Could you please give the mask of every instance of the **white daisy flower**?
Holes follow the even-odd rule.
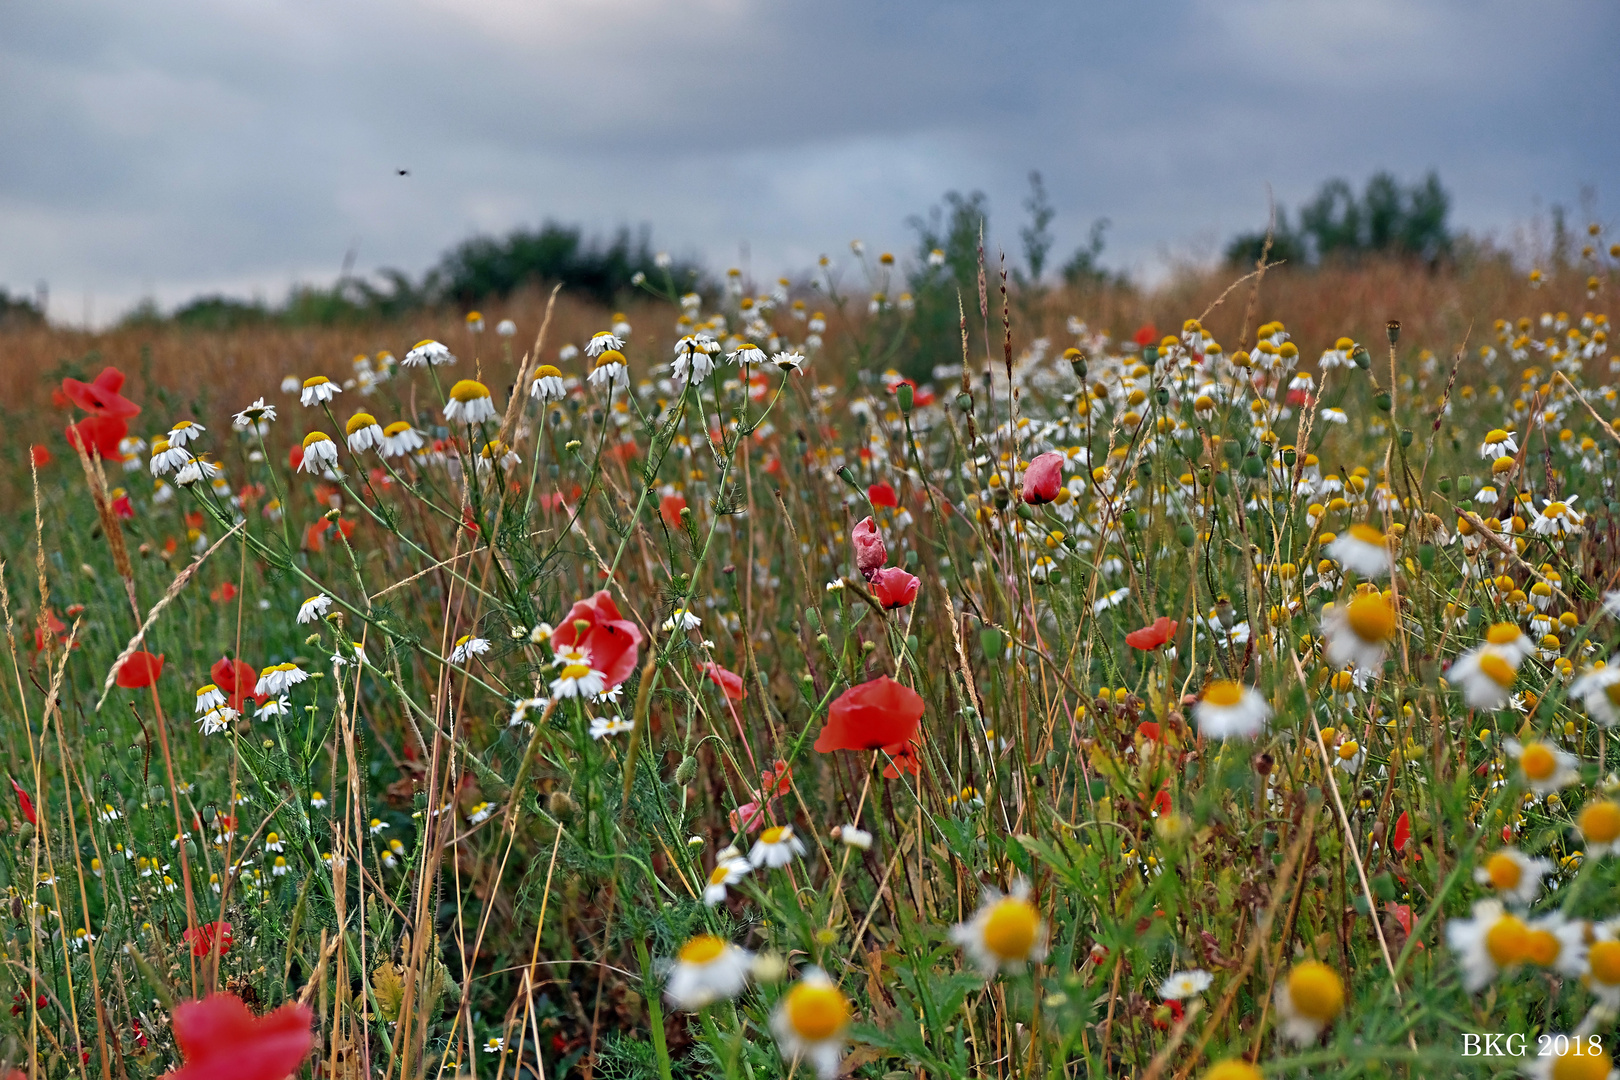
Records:
[[[511,337],[516,334],[517,328],[514,321],[509,318],[503,319],[496,325],[496,334],[502,337]]]
[[[153,440],[150,470],[154,477],[165,475],[189,461],[192,455],[182,447],[172,446],[166,438],[160,437]]]
[[[949,934],[986,977],[992,977],[999,971],[1022,971],[1026,963],[1044,958],[1046,946],[1046,927],[1037,910],[1028,899],[1029,883],[1021,878],[1014,881],[1011,894],[1006,896],[991,887],[984,890],[979,908],[970,919],[953,927]]]
[[[225,705],[228,701],[226,696],[213,682],[202,686],[196,691],[196,698],[195,711],[200,714],[211,711]]]
[[[666,619],[661,626],[662,631],[669,632],[691,630],[701,626],[701,619],[682,606],[675,609],[670,618]]]
[[[859,828],[855,825],[851,824],[835,827],[832,831],[833,838],[847,846],[861,850],[870,850],[873,840],[872,834]]]
[[[1579,758],[1545,741],[1535,740],[1522,744],[1516,739],[1506,739],[1503,747],[1518,764],[1521,774],[1532,791],[1539,795],[1545,795],[1569,786],[1579,780]]]
[[[708,934],[697,934],[683,944],[669,965],[664,995],[673,1008],[683,1011],[696,1011],[714,1002],[735,997],[747,986],[754,956],[750,951]]]
[[[703,898],[706,905],[713,906],[724,901],[727,894],[727,887],[739,881],[753,869],[748,861],[734,847],[727,847],[718,854],[715,867],[709,874],[704,891]]]
[[[595,699],[601,694],[605,687],[605,677],[603,673],[595,670],[584,663],[571,663],[562,667],[557,677],[550,685],[552,696],[556,698],[572,698]]]
[[[567,396],[567,390],[560,369],[550,364],[542,364],[536,370],[536,375],[531,385],[530,396],[542,402],[561,401]]]
[[[187,420],[180,420],[172,427],[167,436],[168,441],[171,446],[180,447],[199,437],[206,429],[203,425]]]
[[[1344,567],[1362,576],[1371,578],[1387,576],[1391,572],[1392,560],[1384,533],[1372,526],[1364,523],[1353,524],[1344,534],[1337,535],[1326,549],[1327,555]]]
[[[1506,903],[1526,908],[1539,896],[1543,877],[1554,870],[1554,863],[1550,860],[1528,856],[1512,847],[1505,847],[1491,854],[1482,865],[1476,866],[1474,876],[1477,883],[1490,886],[1498,897]]]
[[[448,400],[443,408],[443,415],[448,422],[459,422],[469,425],[485,422],[495,419],[497,415],[488,389],[482,382],[464,378],[453,385]]]
[[[276,418],[276,411],[274,406],[266,403],[262,395],[250,405],[233,416],[233,427],[239,430],[245,430],[255,424],[273,422]]]
[[[1620,1010],[1620,942],[1617,938],[1617,923],[1612,921],[1593,925],[1593,941],[1587,945],[1585,981],[1587,986],[1605,1008],[1611,1011]]]
[[[509,721],[508,727],[517,727],[532,723],[528,719],[528,715],[531,711],[543,713],[550,700],[543,697],[533,697],[515,701]]]
[[[384,430],[370,413],[360,412],[353,415],[346,425],[347,444],[352,451],[358,454],[372,448],[382,448],[385,438]]]
[[[234,719],[239,715],[236,710],[226,707],[222,707],[206,714],[198,719],[201,733],[206,736],[216,734],[226,730],[230,721]]]
[[[311,807],[318,810],[326,808],[329,802],[321,791],[312,791],[310,799],[310,803]]]
[[[1580,533],[1585,527],[1585,515],[1573,505],[1578,499],[1579,495],[1566,495],[1560,500],[1546,500],[1542,509],[1538,511],[1531,527],[1537,535],[1562,537]]]
[[[483,801],[473,807],[469,815],[469,823],[476,825],[480,824],[492,817],[494,810],[493,805],[487,801]]]
[[[1287,978],[1277,984],[1274,999],[1280,1016],[1283,1037],[1298,1045],[1307,1045],[1316,1041],[1343,1009],[1345,994],[1342,979],[1334,969],[1318,961],[1303,961],[1292,968]]]
[[[801,372],[806,360],[805,354],[796,351],[786,350],[774,353],[771,358],[771,362],[779,369],[785,371]]]
[[[1393,605],[1379,593],[1368,592],[1356,596],[1345,605],[1333,604],[1324,606],[1322,616],[1326,659],[1336,668],[1354,667],[1370,671],[1380,668],[1387,654],[1388,645],[1394,637],[1399,624],[1398,615]]]
[[[304,381],[301,394],[301,403],[306,407],[324,404],[331,401],[337,394],[343,392],[340,387],[324,376],[314,376]]]
[[[1183,1000],[1203,994],[1212,983],[1213,979],[1210,973],[1202,969],[1193,969],[1186,971],[1172,973],[1161,985],[1158,992],[1160,997],[1165,1000]]]
[[[286,697],[279,697],[266,701],[263,705],[259,705],[256,710],[256,716],[262,719],[278,715],[283,716],[291,714],[290,700]]]
[[[628,369],[626,360],[622,353],[615,349],[607,349],[599,355],[587,379],[590,384],[597,387],[612,386],[622,386],[628,383]]]
[[[1620,854],[1620,803],[1610,799],[1596,799],[1587,803],[1576,817],[1576,825],[1585,846],[1585,854],[1592,859]]]
[[[471,657],[488,652],[491,646],[489,640],[468,634],[463,636],[456,641],[448,658],[452,664],[465,664]]]
[[[456,363],[456,358],[445,345],[431,338],[420,341],[408,351],[402,362],[403,366],[409,367],[434,366]]]
[[[521,457],[504,441],[496,439],[485,444],[475,464],[480,473],[489,473],[498,461],[501,468],[508,469],[521,463]]]
[[[634,727],[634,722],[619,716],[605,717],[598,716],[591,719],[588,732],[593,740],[599,740],[604,737],[630,733]]]
[[[1505,911],[1501,902],[1495,898],[1475,901],[1470,919],[1450,919],[1446,928],[1448,945],[1456,953],[1463,972],[1465,988],[1471,993],[1476,993],[1488,986],[1501,972],[1516,966],[1524,960],[1529,928],[1520,918]]]
[[[1480,449],[1480,457],[1491,462],[1500,457],[1516,455],[1519,448],[1514,435],[1510,430],[1498,428],[1488,431]]]
[[[285,846],[284,842],[278,833],[272,831],[266,835],[264,845],[267,850],[278,853],[284,851]]]
[[[1353,776],[1359,773],[1366,756],[1365,752],[1356,740],[1350,739],[1339,744],[1335,751],[1334,766]]]
[[[104,804],[103,808],[98,813],[99,820],[103,823],[110,823],[119,819],[123,816],[120,811],[110,804]]]
[[[1257,690],[1230,680],[1216,679],[1207,684],[1193,710],[1193,716],[1203,734],[1217,738],[1248,738],[1262,733],[1272,713],[1271,707]]]
[[[793,826],[789,824],[768,828],[762,832],[748,853],[749,862],[756,869],[762,867],[779,868],[788,865],[797,856],[803,855],[806,850],[802,842],[795,836]]]
[[[827,975],[818,968],[809,968],[783,997],[772,1014],[772,1026],[782,1055],[791,1062],[805,1061],[813,1066],[820,1080],[833,1080],[839,1074],[846,1042],[845,1033],[852,1013],[848,1000]]]
[[[744,367],[748,365],[765,363],[767,359],[765,352],[756,345],[751,343],[742,343],[735,350],[728,354],[728,359],[740,367]]]
[[[1460,688],[1469,707],[1494,711],[1507,705],[1521,658],[1519,651],[1513,647],[1499,648],[1488,641],[1461,653],[1445,673],[1446,682]]]
[[[1542,1034],[1537,1054],[1521,1061],[1519,1069],[1528,1080],[1620,1080],[1620,1070],[1615,1069],[1612,1054],[1601,1048],[1599,1035],[1584,1035],[1579,1030],[1572,1034]]]
[[[203,479],[211,479],[221,474],[221,467],[200,457],[192,457],[175,473],[174,482],[180,486],[188,486]]]
[[[1620,655],[1611,658],[1609,663],[1591,667],[1571,684],[1569,690],[1570,696],[1579,699],[1591,718],[1604,727],[1613,727],[1620,722]]]
[[[624,343],[622,339],[610,331],[602,331],[593,335],[584,348],[585,354],[591,358],[595,358],[607,351],[617,351],[622,350]]]
[[[261,671],[255,689],[255,693],[277,697],[285,693],[293,686],[306,680],[309,676],[295,663],[288,662],[267,667]]]
[[[338,452],[335,444],[325,432],[315,431],[306,435],[303,444],[304,455],[299,470],[313,474],[336,467],[338,460]]]
[[[306,624],[315,622],[326,615],[332,604],[330,597],[323,593],[306,599],[301,605],[296,617],[296,622],[300,624]]]
[[[381,453],[386,458],[405,456],[419,450],[426,444],[423,436],[406,421],[397,421],[383,428],[382,448]]]

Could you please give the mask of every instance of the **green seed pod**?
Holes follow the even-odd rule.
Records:
[[[1177,541],[1184,547],[1191,548],[1196,541],[1196,530],[1189,524],[1184,523],[1177,527],[1176,532]]]
[[[980,636],[981,649],[987,658],[998,659],[1004,656],[1002,632],[992,626],[981,629]]]
[[[814,630],[820,631],[822,624],[821,614],[818,608],[812,607],[804,609],[805,620]]]
[[[677,784],[684,785],[691,783],[696,776],[698,767],[697,759],[692,756],[686,756],[679,765],[675,774],[675,780]]]
[[[1388,392],[1380,392],[1374,399],[1375,406],[1381,411],[1387,413],[1391,411],[1392,407],[1392,398]]]
[[[1258,456],[1251,456],[1244,459],[1241,466],[1241,471],[1246,478],[1257,479],[1263,475],[1265,467],[1264,463]]]
[[[956,398],[956,405],[960,412],[969,413],[973,410],[973,399],[971,394],[967,392],[960,392]]]
[[[910,383],[901,383],[896,390],[896,400],[903,414],[910,415],[914,402],[914,391]]]
[[[1399,435],[1400,444],[1403,448],[1410,447],[1414,438],[1414,433],[1409,429],[1402,429]]]
[[[1386,333],[1391,346],[1398,344],[1401,328],[1401,323],[1397,320],[1389,320],[1386,324]]]
[[[1231,483],[1229,475],[1224,471],[1215,475],[1214,480],[1214,485],[1218,493],[1223,496],[1228,496],[1231,492]]]

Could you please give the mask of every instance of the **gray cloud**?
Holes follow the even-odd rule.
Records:
[[[350,243],[359,243],[361,269],[393,264],[416,272],[463,235],[557,217],[600,230],[649,222],[661,244],[728,265],[746,243],[759,273],[798,269],[859,235],[875,246],[908,246],[905,219],[953,187],[988,191],[999,236],[1012,243],[1027,169],[1042,168],[1058,208],[1060,246],[1077,244],[1093,216],[1113,219],[1108,262],[1151,275],[1169,252],[1192,253],[1264,218],[1266,183],[1291,207],[1332,174],[1360,180],[1381,167],[1412,177],[1436,167],[1456,196],[1455,220],[1475,230],[1509,230],[1547,200],[1575,201],[1583,184],[1601,185],[1620,164],[1606,112],[1620,96],[1620,75],[1607,56],[1620,28],[1620,9],[1594,1],[1529,5],[1458,0],[1168,0],[1142,5],[899,0],[890,3],[618,0],[355,0],[343,3],[61,0],[0,6],[0,285],[50,280],[66,316],[89,291],[104,315],[148,292],[170,302],[206,288],[278,296],[292,280],[330,280]]]

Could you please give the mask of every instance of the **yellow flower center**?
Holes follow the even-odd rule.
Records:
[[[1492,886],[1498,890],[1509,890],[1517,887],[1522,879],[1523,869],[1519,862],[1506,853],[1498,852],[1490,857],[1486,866],[1487,875]]]
[[[1359,743],[1354,740],[1348,740],[1338,748],[1337,752],[1340,759],[1347,762],[1353,760],[1360,752]]]
[[[411,429],[409,422],[403,421],[397,421],[387,426],[384,430],[384,436],[395,437]]]
[[[352,435],[359,431],[376,425],[375,417],[367,413],[361,412],[353,415],[346,425],[346,434]]]
[[[321,376],[316,376],[305,380],[303,384],[305,388],[313,387],[328,383],[330,381],[327,377]]]
[[[570,680],[579,680],[584,678],[590,673],[590,668],[584,664],[575,663],[564,666],[560,678]]]
[[[1523,748],[1520,759],[1520,766],[1527,777],[1534,781],[1543,782],[1552,778],[1557,770],[1557,759],[1551,748],[1541,742],[1532,742]]]
[[[1601,800],[1584,807],[1577,820],[1578,826],[1583,836],[1591,843],[1608,844],[1620,839],[1620,803],[1610,800]]]
[[[1546,929],[1531,929],[1525,938],[1525,955],[1531,962],[1543,967],[1550,967],[1556,962],[1562,950],[1562,944],[1556,935]]]
[[[1214,680],[1206,686],[1203,697],[1206,702],[1219,707],[1231,707],[1237,705],[1243,698],[1243,688],[1239,683],[1229,680]]]
[[[1253,1064],[1237,1059],[1228,1059],[1217,1063],[1203,1074],[1203,1080],[1261,1080],[1263,1074]]]
[[[850,1007],[844,996],[836,987],[825,984],[800,982],[788,993],[785,1005],[785,1013],[792,1031],[805,1042],[822,1042],[832,1038],[842,1031],[850,1018]]]
[[[1506,622],[1493,624],[1487,632],[1486,639],[1488,643],[1498,646],[1503,646],[1516,643],[1521,636],[1521,632],[1516,625]]]
[[[1502,688],[1510,687],[1516,679],[1516,670],[1507,660],[1495,653],[1485,653],[1479,660],[1479,670]]]
[[[308,434],[303,441],[303,446],[306,451],[314,444],[321,442],[330,442],[330,437],[323,432],[315,431]]]
[[[695,936],[681,946],[678,952],[679,961],[686,964],[705,965],[717,960],[725,950],[725,942],[716,936],[704,934]]]
[[[1550,1080],[1603,1080],[1610,1075],[1613,1068],[1613,1058],[1608,1052],[1576,1053],[1576,1037],[1571,1037],[1571,1046],[1567,1052],[1555,1058],[1549,1071]]]
[[[1361,542],[1382,547],[1386,543],[1384,533],[1372,526],[1364,523],[1359,523],[1351,526],[1348,531],[1350,536]]]
[[[1500,917],[1486,932],[1483,942],[1488,954],[1497,967],[1508,967],[1523,959],[1527,946],[1528,929],[1521,919],[1511,915]]]
[[[1349,602],[1346,611],[1346,620],[1351,630],[1365,642],[1384,642],[1393,637],[1396,626],[1396,613],[1394,608],[1382,595],[1369,593],[1357,597]]]
[[[1564,515],[1568,509],[1566,504],[1562,502],[1552,502],[1547,505],[1544,512],[1544,516],[1549,517],[1556,517]]]
[[[1620,985],[1620,941],[1606,940],[1594,943],[1589,949],[1589,963],[1592,979],[1606,986]]]
[[[724,884],[729,874],[728,869],[723,863],[715,867],[711,872],[708,879],[709,884],[714,885]]]
[[[556,377],[560,378],[561,374],[560,369],[553,365],[547,364],[542,364],[536,370],[536,378]]]
[[[780,843],[788,833],[790,826],[776,826],[767,829],[760,834],[760,844],[771,845]]]
[[[1492,444],[1504,442],[1508,437],[1508,433],[1504,430],[1499,428],[1490,430],[1485,437],[1485,443]]]
[[[475,380],[463,379],[454,384],[450,392],[451,398],[461,403],[465,403],[478,398],[488,398],[490,394],[489,390],[481,383]]]
[[[1344,1005],[1344,989],[1339,974],[1324,963],[1308,960],[1295,966],[1288,977],[1287,990],[1294,1009],[1302,1015],[1319,1023],[1327,1023],[1339,1014]]]
[[[1028,956],[1035,943],[1039,926],[1039,917],[1034,907],[1026,900],[1015,897],[1007,897],[995,903],[986,918],[983,930],[983,942],[986,948],[1003,960],[1021,960]]]
[[[200,697],[206,694],[217,691],[217,686],[211,683],[204,685],[198,689],[197,694]]]

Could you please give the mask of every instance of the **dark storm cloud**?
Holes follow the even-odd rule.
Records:
[[[1612,4],[1268,0],[1175,0],[1131,6],[911,0],[907,3],[602,0],[584,4],[516,0],[307,3],[289,0],[10,3],[0,10],[0,285],[50,280],[69,311],[91,290],[103,315],[149,290],[171,302],[203,288],[278,295],[293,279],[329,279],[353,243],[363,269],[389,264],[417,271],[470,230],[498,230],[552,216],[602,230],[649,222],[661,244],[729,264],[746,242],[756,271],[792,270],[860,235],[875,245],[909,245],[904,221],[952,187],[988,191],[997,235],[1012,244],[1027,169],[1042,168],[1058,208],[1060,246],[1072,247],[1097,215],[1113,219],[1108,262],[1151,275],[1168,255],[1207,252],[1229,233],[1264,221],[1266,183],[1291,207],[1332,174],[1360,180],[1381,167],[1411,178],[1436,167],[1456,196],[1455,218],[1466,227],[1503,230],[1529,218],[1541,200],[1574,201],[1585,183],[1602,190],[1620,163],[1606,112],[1620,95],[1620,77],[1608,57],[1620,20]]]

